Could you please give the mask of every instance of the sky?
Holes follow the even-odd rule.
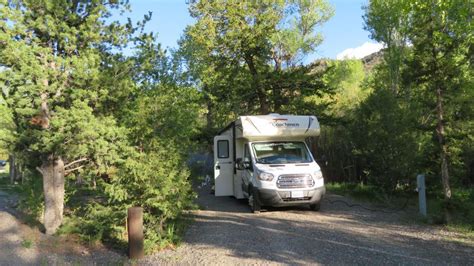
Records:
[[[363,13],[362,6],[366,4],[368,0],[328,0],[335,10],[335,15],[319,30],[323,33],[324,39],[323,43],[318,47],[316,52],[308,56],[305,61],[310,62],[316,59],[321,58],[341,59],[346,58],[360,58],[371,53],[379,50],[382,46],[369,39],[369,33],[363,29],[363,21],[362,17]],[[177,43],[187,25],[193,24],[194,20],[189,16],[187,0],[130,0],[132,12],[124,15],[130,17],[134,22],[142,19],[144,14],[153,11],[152,19],[146,27],[146,31],[152,31],[158,34],[158,41],[166,48],[177,48]]]

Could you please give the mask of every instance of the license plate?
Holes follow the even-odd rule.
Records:
[[[291,198],[303,198],[304,196],[304,192],[302,191],[292,191],[291,194]]]

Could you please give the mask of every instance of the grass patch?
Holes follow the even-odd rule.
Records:
[[[327,190],[332,193],[340,195],[349,196],[358,200],[374,203],[386,203],[390,199],[391,195],[385,193],[377,187],[372,185],[367,185],[359,183],[327,183],[325,185]]]
[[[452,189],[452,197],[450,202],[445,202],[443,195],[440,193],[432,193],[428,195],[427,205],[430,223],[447,225],[447,228],[461,233],[469,234],[474,238],[474,189]]]
[[[21,185],[17,182],[13,184],[10,182],[9,169],[9,165],[8,162],[4,168],[4,172],[0,172],[0,190],[4,191],[8,193],[20,193],[21,191]]]
[[[58,231],[58,235],[65,237],[69,237],[73,236],[78,238],[79,243],[91,247],[96,247],[103,246],[122,253],[127,253],[127,233],[125,223],[123,227],[116,227],[110,228],[109,223],[99,224],[96,221],[75,215],[65,217],[63,224]],[[157,234],[152,234],[144,228],[145,240],[145,250],[146,254],[151,254],[162,249],[169,248],[173,249],[181,244],[183,236],[192,219],[186,213],[178,218],[168,221],[165,230]],[[146,218],[144,223],[147,223]]]
[[[25,248],[31,248],[33,245],[33,241],[26,239],[21,242],[21,246]]]
[[[419,217],[418,221],[424,222],[430,224],[445,225],[447,229],[459,233],[468,238],[474,239],[474,188],[456,188],[452,190],[452,198],[450,202],[446,202],[442,194],[438,191],[434,191],[428,188],[427,199],[427,209],[428,215],[425,219]],[[418,209],[418,194],[415,192],[411,193],[406,191],[398,191],[387,193],[375,186],[356,183],[327,183],[326,188],[329,192],[340,195],[348,196],[361,201],[366,202],[382,204],[394,206],[402,206],[403,202]]]

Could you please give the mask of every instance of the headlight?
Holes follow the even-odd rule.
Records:
[[[321,170],[317,170],[319,171],[315,171],[313,174],[314,179],[318,179],[323,178],[323,176]]]
[[[263,181],[272,181],[274,177],[273,174],[264,172],[259,172],[258,176],[258,180],[259,179]]]

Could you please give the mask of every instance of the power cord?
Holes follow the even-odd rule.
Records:
[[[325,198],[329,203],[333,204],[338,203],[342,203],[351,208],[356,207],[372,212],[380,212],[389,214],[398,212],[402,211],[407,208],[408,203],[409,199],[407,196],[405,203],[399,208],[393,210],[375,209],[366,207],[360,204],[352,204],[347,202],[343,200],[332,200]]]

